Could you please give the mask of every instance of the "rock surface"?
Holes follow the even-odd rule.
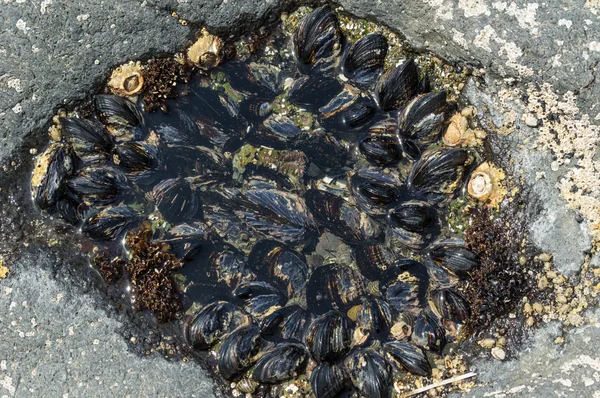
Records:
[[[556,0],[545,2],[466,0],[395,0],[391,1],[341,0],[340,4],[350,13],[380,21],[402,33],[414,47],[430,50],[449,60],[475,65],[475,77],[464,92],[471,102],[491,115],[489,125],[508,133],[501,141],[501,150],[510,155],[514,175],[523,178],[530,196],[531,238],[542,250],[552,252],[556,268],[575,277],[595,238],[589,232],[598,208],[600,187],[593,171],[599,169],[597,151],[600,135],[592,122],[598,113],[595,99],[600,92],[594,77],[600,57],[600,3],[591,0],[567,3]],[[96,85],[100,84],[112,67],[127,60],[147,57],[156,53],[183,50],[203,23],[219,31],[257,26],[276,17],[279,10],[291,8],[298,1],[208,0],[194,2],[182,0],[121,1],[109,8],[102,1],[75,2],[4,0],[0,7],[0,162],[8,173],[11,156],[30,137],[40,137],[55,108],[81,100]],[[212,387],[196,364],[170,363],[155,357],[141,359],[129,352],[119,331],[128,321],[108,316],[102,308],[95,308],[93,295],[82,295],[78,287],[56,281],[45,267],[37,267],[30,256],[8,265],[12,274],[0,284],[0,389],[0,396],[62,395],[152,395],[209,396]],[[588,342],[597,340],[598,325],[585,326],[570,332],[563,347],[553,343],[561,325],[553,324],[539,330],[519,360],[477,362],[478,378],[491,384],[473,391],[468,396],[494,395],[553,396],[592,396],[600,355]],[[580,364],[586,371],[576,377],[568,364]],[[552,131],[560,133],[553,143]],[[0,248],[1,254],[11,248]]]

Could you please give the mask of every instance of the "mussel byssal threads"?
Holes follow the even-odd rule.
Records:
[[[245,52],[243,39],[236,43],[237,56],[227,50],[232,45],[205,30],[179,61],[180,68],[156,60],[123,64],[112,73],[106,88],[94,96],[92,113],[84,119],[74,112],[59,119],[63,140],[50,143],[37,159],[30,183],[34,203],[46,214],[54,214],[80,230],[72,232],[107,255],[97,257],[123,267],[111,283],[132,285],[139,308],[152,311],[160,321],[179,319],[187,351],[198,354],[210,350],[216,375],[239,392],[273,391],[273,397],[294,382],[299,396],[334,397],[343,396],[392,397],[398,377],[431,376],[433,360],[471,318],[470,304],[460,289],[479,266],[479,255],[464,244],[461,233],[448,228],[449,207],[459,198],[475,206],[499,202],[501,174],[486,162],[483,150],[465,141],[466,120],[451,116],[459,107],[418,57],[387,60],[394,53],[388,34],[370,33],[353,41],[340,26],[340,16],[328,6],[317,8],[294,23],[290,33],[284,23],[262,33],[262,43]],[[164,81],[175,82],[161,101],[163,112],[144,100]],[[167,74],[185,69],[192,72],[181,79]]]

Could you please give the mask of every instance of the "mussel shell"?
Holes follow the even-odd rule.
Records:
[[[357,326],[361,328],[363,334],[367,334],[372,338],[376,338],[379,340],[385,340],[395,319],[395,311],[387,302],[379,298],[373,297],[368,297],[363,300],[362,306],[357,314]]]
[[[468,277],[471,270],[476,267],[479,266],[480,262],[478,255],[464,246],[464,242],[454,239],[437,243],[429,249],[428,254],[429,259],[435,264],[443,268],[459,278],[463,279]]]
[[[233,89],[244,94],[245,97],[255,100],[258,98],[265,100],[275,98],[279,93],[282,82],[282,76],[281,69],[274,65],[252,62],[248,63],[234,62],[228,62],[221,67]]]
[[[359,143],[359,149],[369,162],[378,166],[388,166],[399,162],[402,157],[402,151],[397,139],[395,137],[379,136],[369,136],[362,139]]]
[[[79,225],[85,218],[85,214],[88,207],[78,198],[74,195],[67,191],[67,194],[63,195],[55,204],[57,212],[60,214],[61,218],[70,224],[75,225]]]
[[[422,264],[413,260],[407,259],[399,259],[385,270],[381,278],[382,289],[388,302],[400,313],[404,312],[415,313],[426,303],[426,295],[429,285],[429,276],[426,267]]]
[[[231,175],[231,169],[230,171],[231,162],[224,156],[220,150],[201,146],[168,145],[163,151],[166,165],[170,174],[185,175],[194,175],[198,178],[207,180],[208,181],[212,179],[227,181]]]
[[[31,181],[31,191],[34,202],[40,209],[46,209],[54,205],[59,198],[63,194],[67,177],[72,173],[74,165],[73,152],[70,146],[63,143],[52,143],[36,160],[34,170]]]
[[[120,166],[133,171],[144,171],[156,168],[159,163],[157,148],[145,143],[139,142],[123,142],[116,146],[113,153],[113,161]]]
[[[262,145],[276,149],[284,149],[288,148],[291,142],[296,139],[302,134],[302,130],[294,124],[294,123],[289,117],[276,114],[272,114],[256,129],[248,134],[246,138],[249,142],[255,145]]]
[[[192,220],[201,217],[201,204],[196,192],[185,179],[181,178],[166,179],[155,186],[150,194],[150,198],[155,201],[156,206],[165,220],[174,224],[179,222]]]
[[[336,309],[344,313],[353,306],[360,303],[360,298],[366,294],[366,283],[364,278],[358,271],[348,267],[336,264],[329,264],[317,268],[312,272],[307,285],[307,302],[308,306],[315,314],[322,314],[332,309]]]
[[[217,301],[204,306],[185,326],[185,333],[188,343],[193,347],[197,349],[208,349],[210,346],[219,341],[225,336],[242,326],[250,325],[250,318],[240,308],[235,305],[225,301]]]
[[[240,204],[235,212],[246,224],[260,232],[284,243],[301,241],[309,237],[317,229],[314,220],[302,198],[291,193],[269,189],[256,189],[247,191],[244,196],[238,196]]]
[[[397,365],[403,370],[407,371],[415,375],[426,377],[431,375],[432,368],[422,349],[409,342],[392,341],[384,343],[383,347],[384,351],[391,360],[390,363]]]
[[[358,268],[365,277],[373,281],[382,279],[381,278],[382,273],[392,265],[397,259],[396,254],[383,245],[376,243],[367,243],[360,245],[356,245],[353,249],[353,255]]]
[[[286,304],[286,298],[280,294],[265,294],[267,295],[262,295],[248,299],[245,304],[244,309],[254,317],[259,319],[264,317],[268,315]]]
[[[399,118],[399,134],[405,138],[417,142],[421,145],[427,145],[436,141],[439,137],[440,129],[449,115],[450,107],[446,100],[446,91],[440,91],[420,95],[407,104]]]
[[[432,227],[436,220],[436,211],[434,207],[425,201],[411,200],[413,201],[403,202],[389,210],[388,216],[393,226],[398,226],[408,231],[421,233]]]
[[[374,222],[369,216],[361,212],[355,207],[346,202],[343,198],[324,191],[314,189],[310,189],[306,191],[304,196],[308,207],[319,224],[327,229],[332,233],[349,243],[357,243],[377,237],[381,232],[379,225]]]
[[[296,143],[295,147],[304,152],[310,161],[315,165],[325,171],[332,170],[337,170],[345,166],[348,161],[348,151],[340,141],[332,135],[321,131],[313,131],[312,134],[304,136]]]
[[[305,293],[305,288],[308,278],[309,269],[304,256],[285,245],[273,240],[264,240],[255,244],[249,256],[249,265],[256,275],[263,276],[267,276],[269,279],[280,291],[285,292],[288,298],[295,297],[303,297]]]
[[[307,362],[308,355],[302,344],[294,343],[284,343],[279,345],[266,353],[258,360],[252,371],[252,378],[256,381],[263,383],[279,383],[294,378],[303,372]]]
[[[341,313],[336,311],[330,311],[314,319],[309,328],[306,337],[306,344],[312,356],[319,362],[328,361],[332,361],[340,357],[348,351],[352,337],[352,329],[349,319]]]
[[[421,148],[418,144],[411,140],[399,137],[400,146],[405,157],[410,160],[414,161],[418,160],[421,156],[422,152]]]
[[[98,116],[103,123],[108,124],[113,124],[131,127],[135,127],[141,124],[144,119],[134,103],[120,96],[107,94],[99,94],[95,96],[94,101],[95,106]]]
[[[326,105],[342,91],[343,85],[336,79],[318,74],[319,75],[303,76],[294,81],[288,91],[288,98],[291,103],[309,110],[316,110]]]
[[[382,355],[372,349],[368,348],[354,351],[344,360],[345,366],[349,373],[353,385],[363,396],[374,398],[387,398],[392,396],[392,372],[390,366]]]
[[[213,252],[210,256],[209,260],[211,267],[212,274],[214,274],[219,282],[223,282],[234,289],[249,273],[247,263],[243,253],[234,248],[226,248],[217,252]]]
[[[437,289],[431,293],[431,307],[435,314],[443,320],[448,320],[452,322],[461,324],[466,322],[470,317],[471,313],[469,305],[464,297],[454,289],[450,288],[443,289]]]
[[[333,12],[329,6],[324,6],[315,9],[301,21],[292,38],[292,44],[298,67],[302,73],[310,73],[314,67],[319,70],[325,69],[327,64],[331,62],[341,51],[341,33],[338,26],[337,17]]]
[[[423,349],[440,352],[446,344],[446,333],[437,316],[429,310],[425,310],[420,314],[415,317],[411,339],[412,342]]]
[[[293,340],[300,342],[304,342],[308,328],[314,319],[313,313],[297,305],[282,307],[281,308],[264,317],[261,323],[261,327],[262,335],[267,338],[271,337],[276,339]]]
[[[67,182],[69,189],[83,200],[88,205],[106,205],[115,202],[127,186],[127,179],[124,174],[112,167],[89,167],[81,170]]]
[[[218,370],[220,375],[227,380],[232,380],[242,375],[255,362],[255,358],[262,347],[263,341],[260,335],[260,330],[257,326],[252,325],[239,328],[227,336],[221,344],[218,351]]]
[[[404,247],[413,251],[419,251],[426,247],[429,243],[429,239],[421,233],[417,232],[413,232],[400,227],[394,227],[390,226],[386,232],[386,243],[392,247]]]
[[[428,195],[429,194],[451,194],[460,186],[466,167],[474,160],[467,150],[458,148],[438,148],[440,149],[429,150],[422,154],[421,158],[413,164],[407,179],[409,189],[418,194]]]
[[[362,94],[357,90],[351,86],[347,86],[341,92],[325,105],[319,108],[320,115],[319,120],[320,125],[329,131],[336,131],[344,133],[362,126],[371,120],[374,116],[376,112],[376,105],[373,99],[367,95]]]
[[[344,373],[339,366],[327,362],[323,362],[316,367],[312,372],[310,380],[312,392],[315,396],[315,398],[336,398],[345,388],[345,377]]]
[[[233,291],[233,295],[238,298],[245,300],[251,299],[262,295],[279,294],[279,291],[275,287],[268,283],[263,281],[250,281],[242,283],[236,287]]]
[[[372,33],[362,37],[351,45],[346,54],[343,66],[344,75],[353,82],[362,85],[369,85],[375,82],[383,71],[386,55],[387,57],[388,45],[387,40],[381,33]]]
[[[82,159],[90,157],[95,160],[105,159],[111,151],[114,145],[111,137],[105,129],[103,125],[95,121],[81,118],[60,118],[63,134],[71,144],[76,154]]]
[[[419,79],[417,67],[413,59],[409,59],[404,63],[385,73],[380,79],[376,89],[379,106],[385,111],[389,111],[394,109],[398,109],[405,105],[409,100],[417,94],[418,84]]]
[[[387,208],[395,204],[402,196],[402,187],[399,178],[391,173],[385,174],[379,170],[375,169],[364,168],[359,170],[350,178],[351,191],[356,204],[364,211],[370,215],[379,216],[386,214]]]
[[[140,218],[138,213],[128,206],[119,206],[115,207],[109,207],[104,209],[88,218],[84,223],[81,230],[88,235],[94,238],[109,240],[114,240],[129,225],[139,220]]]

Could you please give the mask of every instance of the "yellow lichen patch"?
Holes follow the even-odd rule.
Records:
[[[130,62],[116,68],[112,73],[108,83],[108,86],[112,92],[122,95],[134,95],[138,93],[142,90],[144,83],[144,79],[142,75],[142,67],[140,62]]]
[[[8,276],[9,272],[9,271],[8,267],[4,266],[2,257],[0,257],[0,279],[4,279]]]
[[[219,37],[212,35],[203,29],[199,38],[187,51],[187,59],[196,66],[204,70],[210,70],[219,64],[222,60],[224,43]]]
[[[483,202],[486,202],[489,207],[497,207],[499,204],[508,193],[502,182],[505,178],[505,174],[503,170],[495,167],[488,162],[485,162],[476,168],[471,175],[467,188],[470,196]]]

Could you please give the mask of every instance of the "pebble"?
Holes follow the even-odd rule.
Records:
[[[537,314],[542,315],[544,312],[544,308],[542,304],[538,302],[537,302],[532,305],[533,309]]]
[[[500,337],[496,342],[496,346],[498,347],[502,347],[506,345],[507,342],[505,337]]]
[[[538,125],[538,119],[534,116],[530,114],[528,114],[525,119],[525,124],[530,127],[537,127]]]
[[[478,343],[481,347],[486,348],[491,348],[495,346],[496,344],[496,340],[492,338],[488,338],[478,341]]]
[[[567,298],[562,294],[560,294],[556,296],[556,300],[558,303],[565,304],[568,302]]]
[[[525,303],[523,310],[523,311],[525,315],[529,315],[533,312],[533,308],[532,307],[529,303]]]
[[[497,359],[502,361],[506,358],[506,354],[504,350],[502,348],[498,347],[494,347],[491,351],[492,356]]]
[[[526,265],[527,261],[527,258],[524,256],[520,256],[519,259],[519,264],[522,266]]]
[[[461,115],[468,118],[474,117],[477,113],[477,109],[473,106],[467,106],[461,111]]]
[[[552,258],[552,255],[549,253],[541,253],[538,257],[539,260],[543,262],[550,262]]]
[[[545,276],[541,276],[538,281],[538,288],[541,290],[545,290],[548,286],[548,280]]]
[[[527,318],[525,324],[526,322],[526,326],[530,327],[530,328],[534,326],[535,322],[535,319],[531,316]]]

